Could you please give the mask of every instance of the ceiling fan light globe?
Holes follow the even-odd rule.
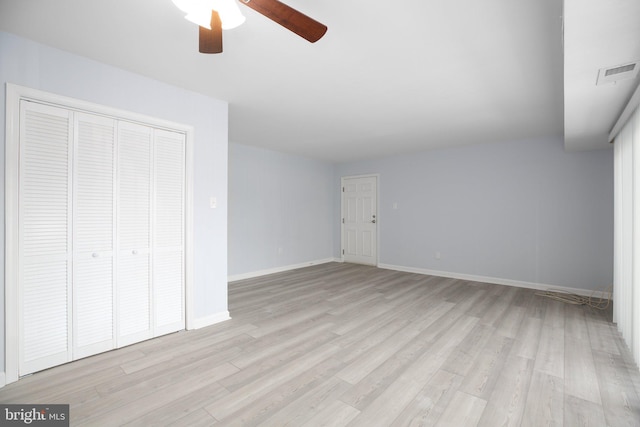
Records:
[[[235,28],[239,26],[244,23],[246,19],[245,17],[241,15],[237,17],[235,17],[235,16],[231,18],[224,16],[221,13],[222,28],[226,30]]]
[[[213,6],[220,0],[172,0],[175,6],[182,11],[186,13],[185,17],[187,20],[205,28],[210,29],[211,12],[214,8]]]
[[[244,23],[246,19],[241,12],[236,0],[216,0],[213,5],[213,9],[219,13],[222,24],[222,29],[232,29],[237,27]]]
[[[211,29],[210,22],[211,24],[211,9],[207,10],[205,9],[201,9],[203,10],[193,11],[189,13],[185,16],[185,19],[207,29]]]

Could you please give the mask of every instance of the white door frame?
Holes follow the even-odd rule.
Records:
[[[21,316],[18,300],[18,273],[19,269],[18,244],[19,137],[20,119],[20,101],[24,99],[74,110],[109,116],[185,133],[185,302],[185,329],[192,329],[196,328],[193,305],[193,162],[194,127],[161,119],[46,92],[17,85],[7,83],[6,87],[5,184],[5,333],[4,345],[5,361],[4,383],[0,381],[0,387],[19,380],[19,320]]]
[[[379,191],[380,185],[380,173],[375,173],[373,174],[353,175],[341,177],[340,198],[340,204],[341,208],[340,215],[341,241],[340,258],[343,263],[345,258],[344,254],[345,240],[344,224],[342,220],[344,217],[344,207],[343,188],[347,179],[364,178],[376,178],[376,210],[377,214],[376,221],[376,253],[375,266],[377,267],[380,263],[379,259],[380,257],[380,208]]]

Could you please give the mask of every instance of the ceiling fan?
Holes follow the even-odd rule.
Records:
[[[320,39],[328,31],[326,26],[295,9],[277,0],[173,0],[174,4],[187,14],[185,18],[199,25],[199,52],[204,53],[219,53],[223,52],[222,41],[222,30],[234,28],[243,23],[245,19],[238,7],[238,1],[312,43]]]

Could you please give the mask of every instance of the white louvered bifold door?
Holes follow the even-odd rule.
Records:
[[[71,113],[63,109],[37,104],[22,100],[20,104],[19,224],[19,266],[18,270],[19,304],[19,375],[23,375],[70,361],[72,356],[70,327],[71,305],[71,173]]]
[[[17,269],[18,329],[18,374],[23,375],[185,328],[185,260],[186,138],[184,133],[155,128],[113,117],[21,100],[20,105],[18,184],[18,245],[13,251],[19,253]]]
[[[113,311],[114,229],[115,214],[114,209],[114,172],[115,124],[114,119],[80,113],[76,113],[74,131],[75,136],[74,177],[74,219],[73,294],[73,358],[76,359],[115,348]]]
[[[185,276],[184,269],[185,161],[185,134],[160,130],[155,130],[154,147],[154,202],[153,265],[154,319],[155,323],[154,334],[156,336],[184,329],[184,284]]]
[[[150,258],[151,236],[151,202],[152,144],[153,132],[151,128],[127,122],[119,122],[118,127],[118,248],[117,275],[117,346],[119,347],[149,338],[153,336],[151,317],[152,309]]]

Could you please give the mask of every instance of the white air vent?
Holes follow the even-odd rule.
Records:
[[[613,67],[605,68],[599,70],[596,84],[600,85],[612,83],[614,84],[618,81],[628,79],[635,78],[640,70],[640,61],[629,63]]]

